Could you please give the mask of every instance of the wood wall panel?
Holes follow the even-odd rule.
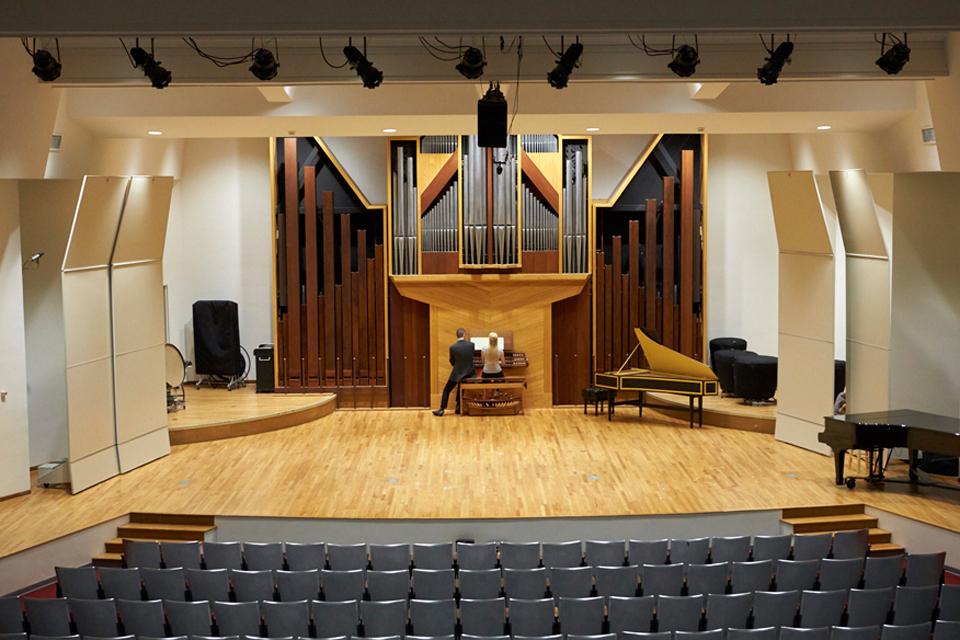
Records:
[[[677,336],[674,327],[674,315],[675,307],[674,303],[675,235],[674,231],[675,209],[674,205],[675,179],[672,175],[663,178],[662,253],[662,261],[663,303],[664,315],[663,319],[664,331],[662,336],[663,344],[674,349],[678,349]]]
[[[316,386],[319,382],[319,318],[318,245],[316,202],[316,168],[308,166],[303,168],[304,178],[304,205],[305,265],[306,335],[306,373],[308,384]]]
[[[288,138],[284,140],[284,187],[285,199],[284,203],[285,223],[286,273],[289,341],[286,346],[286,364],[288,384],[293,387],[300,386],[301,380],[300,360],[301,356],[301,332],[299,308],[300,296],[300,270],[299,215],[297,145],[296,139]]]
[[[426,383],[429,374],[430,340],[430,306],[424,303],[401,295],[395,285],[391,283],[389,287],[390,329],[390,405],[397,407],[424,407],[429,405],[430,400]]]
[[[640,264],[640,222],[632,219],[629,224],[628,263],[628,288],[629,292],[628,305],[628,327],[631,332],[633,328],[640,327],[641,310],[643,302],[641,297]],[[639,353],[631,360],[631,366],[639,366]]]
[[[683,150],[681,157],[680,243],[680,269],[681,279],[680,302],[681,313],[680,334],[680,350],[686,354],[694,350],[694,319],[693,314],[694,250],[693,243],[696,242],[693,215],[694,161],[694,150]]]
[[[352,365],[353,357],[353,335],[352,328],[353,324],[352,301],[351,260],[351,231],[350,214],[340,214],[339,218],[340,228],[340,240],[342,303],[340,307],[341,313],[341,355],[344,381],[350,380],[353,375]]]
[[[645,249],[644,276],[645,290],[648,292],[644,322],[644,326],[652,327],[656,324],[657,314],[656,310],[657,272],[657,203],[655,199],[648,199],[646,203],[645,216]]]
[[[358,270],[355,274],[355,278],[353,286],[355,306],[354,305],[356,333],[353,338],[356,349],[357,364],[358,368],[357,376],[363,384],[368,384],[367,380],[369,376],[368,343],[367,337],[370,332],[370,326],[368,322],[367,303],[367,296],[365,288],[368,284],[366,248],[366,230],[360,229],[357,233],[357,245],[358,251],[357,262]]]
[[[610,308],[612,315],[612,337],[610,351],[613,363],[622,362],[623,340],[623,325],[621,309],[622,297],[622,242],[620,236],[613,236],[613,262],[611,272],[612,283],[611,292],[611,304]],[[616,367],[620,365],[612,364]]]
[[[552,338],[552,363],[555,368],[552,377],[553,382],[552,397],[553,404],[579,404],[582,400],[581,393],[582,387],[591,386],[591,342],[590,319],[591,289],[586,285],[579,295],[552,303],[551,312]]]
[[[323,309],[324,337],[323,353],[325,372],[326,384],[335,384],[336,372],[336,345],[337,325],[336,316],[334,227],[334,201],[332,192],[323,192],[322,197],[322,245],[324,305]]]

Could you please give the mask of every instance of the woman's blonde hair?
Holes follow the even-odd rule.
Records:
[[[489,342],[489,346],[492,348],[496,348],[498,345],[498,334],[495,332],[490,332],[488,336]]]

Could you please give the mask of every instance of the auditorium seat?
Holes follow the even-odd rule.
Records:
[[[461,634],[461,640],[511,640],[511,637],[508,635],[501,635],[483,636],[467,634]]]
[[[163,605],[171,631],[174,635],[205,636],[210,635],[212,623],[210,602],[206,601],[183,602],[175,601],[165,601]]]
[[[671,563],[703,564],[708,561],[710,539],[706,537],[701,538],[683,539],[670,539],[669,557]]]
[[[288,569],[292,571],[317,570],[325,568],[326,562],[325,548],[323,543],[310,543],[288,542],[284,544],[286,562]]]
[[[666,564],[668,553],[669,540],[665,539],[657,540],[628,540],[628,559],[630,563],[639,566],[647,564]]]
[[[240,640],[240,636],[216,636],[192,635],[188,636],[189,640]]]
[[[500,597],[501,591],[501,572],[497,569],[486,569],[484,570],[460,570],[458,574],[459,582],[459,591],[462,598],[480,600]]]
[[[571,598],[581,598],[590,596],[593,589],[593,567],[586,566],[584,567],[555,567],[550,569],[550,590],[554,598],[566,597]]]
[[[734,393],[746,402],[764,402],[774,398],[777,388],[777,372],[778,364],[777,357],[745,353],[734,358],[733,363]]]
[[[415,543],[413,546],[413,563],[416,568],[425,569],[447,569],[453,567],[453,547],[452,543],[445,543]]]
[[[706,624],[708,628],[747,628],[754,597],[753,593],[743,593],[739,594],[711,594],[706,597]]]
[[[362,543],[350,544],[337,544],[327,543],[326,547],[327,559],[327,565],[331,570],[340,571],[366,570],[368,566],[367,545]]]
[[[881,632],[881,640],[929,640],[931,629],[931,622],[922,623],[907,625],[883,625]]]
[[[547,570],[543,568],[521,569],[514,569],[504,568],[503,573],[503,591],[507,598],[538,599],[546,597],[547,587]]]
[[[186,583],[183,569],[177,568],[164,569],[140,568],[140,574],[147,600],[148,599],[177,600],[186,600]]]
[[[711,562],[741,562],[750,560],[750,550],[751,542],[749,536],[734,536],[730,537],[717,537],[711,538],[710,545],[711,549],[710,554]]]
[[[949,621],[940,619],[936,621],[934,628],[933,640],[957,640],[960,636],[960,621]]]
[[[712,630],[696,631],[676,631],[674,634],[674,640],[723,640],[724,636],[724,631],[721,629],[710,629]]]
[[[281,543],[265,542],[244,542],[243,547],[244,569],[250,571],[257,571],[283,569],[283,548]]]
[[[96,573],[96,569],[92,566],[76,567],[64,567],[56,566],[55,570],[57,581],[58,593],[61,597],[95,599],[99,597],[99,586]]]
[[[0,633],[19,633],[24,631],[24,620],[20,600],[15,597],[0,597]]]
[[[862,626],[858,627],[850,626],[836,626],[831,628],[831,640],[879,640],[881,632],[881,625],[874,625],[872,626]]]
[[[282,602],[320,599],[320,573],[318,569],[300,571],[274,571],[277,595]]]
[[[937,603],[939,591],[939,586],[935,585],[912,587],[899,586],[895,589],[893,625],[913,625],[925,622],[929,623],[933,620],[933,616]]]
[[[310,620],[309,605],[307,600],[285,602],[265,601],[261,603],[261,613],[266,631],[267,637],[305,636],[309,635]]]
[[[778,640],[778,630],[774,627],[765,627],[763,628],[752,628],[748,629],[742,628],[729,628],[726,632],[726,640]]]
[[[239,636],[248,635],[259,636],[261,632],[261,618],[258,602],[213,602],[212,609],[219,635],[234,635]]]
[[[367,571],[367,591],[371,600],[383,600],[381,601],[404,599],[409,598],[409,574],[407,569],[386,571]]]
[[[587,540],[585,543],[585,561],[587,565],[594,566],[620,566],[624,565],[626,550],[626,540],[605,541],[593,540]]]
[[[611,567],[601,566],[594,568],[597,594],[601,596],[623,596],[630,597],[639,595],[639,576],[640,568],[636,565]]]
[[[904,586],[919,586],[938,585],[943,582],[943,576],[945,560],[945,552],[937,553],[915,554],[907,554]]]
[[[587,635],[565,634],[566,640],[617,640],[616,634],[609,633],[607,634],[591,634]]]
[[[188,568],[197,569],[201,568],[201,554],[200,543],[196,541],[164,541],[160,543],[160,549],[163,566],[169,568]]]
[[[755,561],[766,560],[771,560],[788,559],[791,549],[792,537],[789,533],[784,535],[758,536],[754,536],[753,541],[751,559]]]
[[[332,602],[322,601],[310,601],[310,610],[317,636],[323,638],[329,638],[341,636],[350,637],[358,635],[359,613],[359,604],[357,600]]]
[[[125,567],[132,568],[161,568],[162,562],[159,543],[154,541],[123,539],[122,543],[123,551],[123,561]]]
[[[563,634],[551,634],[549,635],[528,636],[518,635],[513,636],[513,640],[563,640]]]
[[[162,601],[158,600],[137,601],[133,600],[117,600],[116,605],[123,631],[127,634],[139,636],[165,637],[165,619]]]
[[[454,569],[417,569],[412,570],[412,582],[413,592],[416,598],[431,600],[453,598],[456,592]]]
[[[792,559],[798,561],[819,560],[829,556],[833,539],[833,534],[829,533],[822,533],[818,534],[802,534],[794,535],[793,540],[793,554]]]
[[[456,636],[453,634],[430,636],[411,635],[409,634],[405,636],[405,640],[455,640]]]
[[[557,542],[544,542],[542,545],[542,563],[544,567],[551,569],[556,567],[567,568],[577,567],[582,565],[582,542],[578,540],[577,541]]]
[[[118,617],[115,599],[72,599],[67,600],[70,613],[75,624],[77,633],[82,636],[103,637],[118,636]],[[28,609],[28,616],[32,626],[34,620],[34,615]]]
[[[62,636],[53,636],[34,634],[30,634],[29,637],[32,640],[81,640],[81,636],[77,634]]]
[[[98,636],[83,636],[85,635],[78,636],[83,640],[138,640],[137,636],[131,634],[127,635],[116,636],[118,635],[102,637]]]
[[[549,598],[540,599],[509,599],[509,620],[513,636],[544,636],[553,634],[554,620],[554,600]]]
[[[893,604],[895,592],[893,587],[873,589],[851,589],[848,596],[848,615],[847,626],[854,627],[879,626],[886,623]]]
[[[366,637],[376,637],[394,635],[402,637],[406,633],[407,611],[407,601],[398,599],[390,601],[361,601],[360,606],[361,623]]]
[[[753,627],[772,627],[793,626],[797,614],[800,596],[799,591],[784,591],[776,592],[758,591],[754,593],[753,616]]]
[[[673,633],[669,631],[657,632],[644,632],[626,631],[619,635],[624,640],[672,640],[673,636]]]
[[[204,542],[202,546],[203,558],[204,567],[208,569],[243,569],[243,564],[242,549],[239,542]]]
[[[411,562],[411,558],[410,545],[405,543],[400,543],[396,544],[369,544],[370,567],[375,571],[409,570]]]
[[[503,569],[530,569],[540,567],[540,542],[501,542],[500,547],[500,563]]]
[[[809,590],[814,588],[817,579],[820,563],[820,559],[815,560],[780,560],[776,561],[775,582],[777,591]]]
[[[245,602],[267,600],[274,600],[275,585],[273,572],[269,570],[229,570],[229,576],[237,602]]]
[[[869,547],[869,532],[866,528],[861,530],[843,531],[836,532],[833,537],[832,548],[832,557],[836,559],[860,559],[866,557]]]
[[[28,637],[26,633],[21,631],[21,632],[0,633],[0,640],[28,640]]]
[[[830,627],[805,628],[783,627],[780,630],[779,640],[830,640]]]
[[[841,623],[847,600],[848,592],[845,588],[836,590],[814,591],[805,590],[801,593],[800,616],[800,626],[806,628],[815,628],[836,626]]]
[[[820,568],[819,585],[821,590],[850,589],[858,587],[861,579],[864,562],[864,558],[834,559],[827,558],[821,561]]]
[[[756,355],[755,352],[744,349],[721,349],[713,353],[711,357],[711,366],[716,374],[723,394],[731,395],[735,394],[734,364],[737,358],[746,355]]]
[[[463,598],[460,602],[460,615],[462,632],[465,636],[498,636],[505,633],[505,621],[506,601],[502,598],[474,599]]]
[[[903,574],[904,555],[898,555],[894,556],[880,557],[869,556],[865,561],[864,574],[864,588],[868,589],[894,587],[900,584]]]
[[[561,631],[565,634],[590,635],[599,635],[603,633],[604,604],[604,598],[600,597],[569,598],[560,596],[558,608],[559,614],[558,618]]]
[[[656,599],[656,615],[658,626],[657,631],[695,631],[699,629],[704,596],[680,596],[658,595]]]
[[[413,633],[424,636],[444,636],[454,634],[456,630],[457,618],[456,601],[451,598],[437,600],[415,599],[410,600],[410,620]]]
[[[611,633],[622,634],[627,631],[640,632],[650,632],[653,620],[656,597],[651,595],[640,597],[624,597],[612,596],[607,598],[609,629]]]
[[[774,568],[774,561],[770,559],[747,562],[733,562],[731,573],[731,588],[734,593],[743,593],[757,591],[765,591],[770,589]]]
[[[227,569],[211,569],[201,570],[188,568],[184,570],[184,576],[187,582],[191,600],[198,601],[204,600],[211,601],[228,601],[230,596],[230,587]]]
[[[459,569],[478,570],[494,569],[497,565],[497,547],[495,542],[479,543],[470,543],[458,542],[456,546],[457,561]]]
[[[960,584],[944,584],[941,588],[939,616],[941,620],[952,621],[960,621]]]
[[[189,640],[189,636],[162,636],[158,637],[148,636],[135,636],[130,636],[138,640]]]
[[[664,595],[679,596],[682,592],[685,566],[681,564],[661,565],[650,565],[646,564],[641,567],[641,590],[644,595]]]
[[[726,592],[730,573],[730,564],[725,562],[710,564],[687,564],[686,574],[687,594],[692,595],[721,594]]]
[[[329,601],[358,601],[364,598],[364,570],[357,569],[350,571],[321,570],[321,584],[323,599]]]
[[[72,635],[69,607],[65,598],[48,599],[30,598],[24,598],[23,602],[29,624],[29,633],[50,636],[65,636]]]

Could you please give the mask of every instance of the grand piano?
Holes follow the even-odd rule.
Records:
[[[836,484],[854,488],[859,478],[872,483],[885,482],[906,482],[919,485],[948,486],[938,483],[921,482],[918,470],[918,451],[932,452],[948,455],[960,455],[960,419],[912,410],[893,410],[879,412],[839,415],[825,417],[825,429],[818,437],[819,441],[831,447],[835,458]],[[909,480],[891,479],[885,477],[884,449],[899,448],[909,449]],[[862,477],[844,476],[844,465],[845,455],[848,450],[865,450],[868,454],[867,476]],[[960,487],[947,486],[953,490]]]
[[[702,397],[719,395],[719,385],[717,376],[708,366],[659,343],[638,327],[634,331],[639,342],[618,370],[595,374],[594,385],[611,391],[611,398],[607,404],[608,420],[612,420],[615,404],[637,404],[641,417],[646,391],[686,395],[689,399],[690,428],[694,425],[694,402],[697,402],[698,425],[702,428]],[[641,349],[650,368],[626,368],[637,349]],[[618,391],[638,392],[638,399],[616,403],[616,395]]]

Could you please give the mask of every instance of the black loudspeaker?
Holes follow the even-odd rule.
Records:
[[[238,314],[238,304],[232,301],[218,300],[201,300],[193,303],[194,367],[196,373],[202,375],[236,376],[244,373],[245,364],[240,345]]]
[[[477,113],[478,119],[478,146],[483,147],[505,148],[507,144],[507,128],[508,106],[505,98],[498,85],[495,87],[492,82],[484,97],[478,101]]]

